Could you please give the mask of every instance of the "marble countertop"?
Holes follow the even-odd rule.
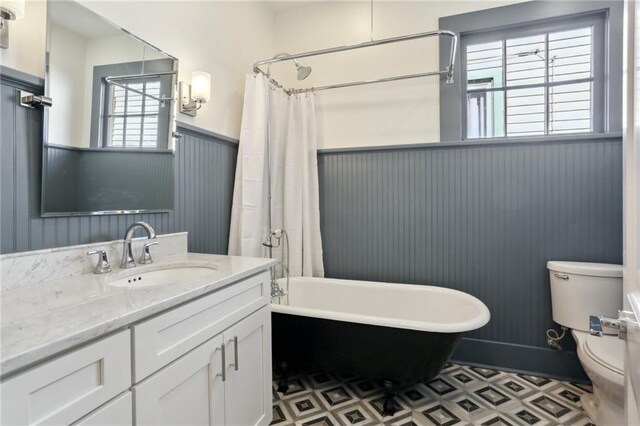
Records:
[[[166,257],[152,265],[135,267],[136,273],[157,268],[162,264],[193,264],[215,268],[211,273],[204,276],[162,286],[128,287],[110,287],[109,282],[132,271],[115,269],[112,273],[105,275],[83,274],[0,291],[1,313],[0,342],[0,376],[5,376],[55,354],[70,349],[115,330],[123,328],[142,319],[223,287],[238,280],[251,276],[274,265],[276,261],[270,259],[226,256],[190,253],[182,253]]]

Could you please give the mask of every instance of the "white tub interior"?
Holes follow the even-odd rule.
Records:
[[[464,332],[479,328],[486,324],[490,317],[488,308],[478,299],[466,293],[442,287],[332,279],[299,277],[290,279],[288,297],[282,300],[283,304],[274,303],[271,308],[276,312],[367,324],[435,332]],[[280,280],[281,287],[285,288],[285,280]]]

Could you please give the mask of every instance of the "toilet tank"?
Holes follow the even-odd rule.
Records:
[[[618,310],[622,309],[623,300],[622,265],[560,261],[550,261],[546,264],[550,274],[552,309],[553,320],[557,323],[574,330],[589,331],[589,316],[593,315],[617,318]]]

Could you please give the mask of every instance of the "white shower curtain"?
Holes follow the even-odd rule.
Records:
[[[268,200],[267,133],[270,134],[271,155],[272,229],[284,229],[289,235],[290,276],[324,276],[320,227],[317,157],[317,137],[313,94],[287,96],[281,89],[272,89],[263,75],[249,75],[246,79],[244,105],[233,200],[229,248],[229,254],[260,257],[267,255],[267,250],[262,244],[268,234]],[[274,249],[274,256],[283,261],[285,240],[279,249]]]

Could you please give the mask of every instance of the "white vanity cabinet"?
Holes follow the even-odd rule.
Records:
[[[132,326],[134,355],[134,400],[136,425],[167,425],[174,424],[236,426],[268,425],[271,419],[271,338],[269,301],[270,297],[270,272],[264,272],[140,323]]]
[[[2,425],[23,425],[46,424],[64,425],[76,422],[119,394],[128,390],[131,384],[131,365],[130,332],[125,330],[43,363],[3,381],[0,386],[1,398],[1,412],[0,416]],[[125,423],[110,423],[121,425],[132,424],[130,410],[121,417]],[[85,424],[96,424],[89,421]]]
[[[178,306],[128,325],[124,330],[90,343],[4,379],[0,384],[1,399],[0,418],[2,425],[65,425],[72,424],[85,426],[166,425],[205,425],[240,426],[269,425],[272,415],[271,360],[270,273],[264,271],[251,277],[235,282]]]
[[[187,424],[192,425],[249,426],[268,425],[271,419],[271,395],[270,370],[271,366],[270,325],[270,311],[268,307],[264,307],[238,323],[184,355],[174,362],[133,387],[135,406],[135,425],[164,425]]]

